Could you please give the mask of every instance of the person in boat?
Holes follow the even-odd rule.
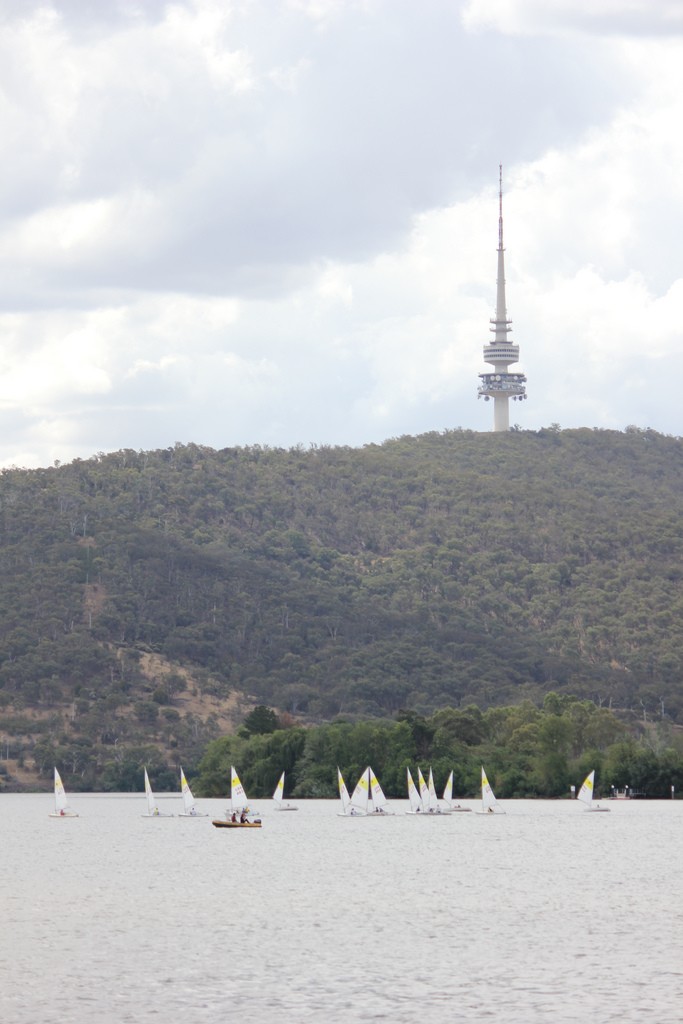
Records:
[[[249,823],[246,815],[246,811],[244,809],[241,813],[240,818],[240,824],[244,824]]]
[[[230,820],[231,820],[232,823],[237,823],[237,819],[236,812],[233,811],[232,815]]]

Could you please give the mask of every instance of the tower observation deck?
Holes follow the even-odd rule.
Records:
[[[491,325],[490,329],[495,338],[483,347],[484,361],[494,366],[492,372],[478,374],[481,381],[478,390],[478,397],[488,401],[493,397],[494,405],[494,432],[509,430],[509,400],[526,400],[526,376],[520,372],[509,373],[509,366],[519,360],[519,347],[508,339],[508,335],[512,329],[507,313],[505,287],[502,200],[502,164],[499,168],[499,241],[497,253],[497,296],[495,317],[490,320]]]

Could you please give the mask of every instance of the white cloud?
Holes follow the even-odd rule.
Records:
[[[164,447],[178,440],[215,445],[323,443],[361,444],[394,435],[455,426],[490,429],[490,412],[475,397],[495,294],[498,162],[503,160],[508,303],[529,384],[529,401],[514,409],[523,426],[638,424],[680,434],[678,407],[659,398],[662,376],[680,370],[676,303],[681,294],[678,248],[681,233],[682,91],[676,5],[659,0],[624,5],[491,0],[446,6],[439,0],[291,0],[274,11],[266,0],[244,4],[205,0],[91,5],[83,0],[7,0],[0,46],[0,463],[42,464],[111,449]]]
[[[561,35],[566,32],[601,33],[612,35],[631,34],[663,34],[683,32],[683,8],[678,0],[550,0],[467,0],[463,13],[464,24],[471,30],[494,30],[514,34],[544,34]]]
[[[52,404],[75,396],[100,394],[109,390],[111,385],[108,369],[109,358],[105,341],[116,318],[112,312],[101,310],[74,318],[53,314],[34,317],[0,316],[0,400],[5,408],[20,410],[32,409],[41,413]],[[38,343],[33,336],[36,327],[40,332]]]

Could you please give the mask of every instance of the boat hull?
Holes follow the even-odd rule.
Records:
[[[55,818],[78,818],[79,814],[75,812],[64,812],[63,814],[58,812],[50,812],[48,817]]]
[[[213,825],[218,828],[238,829],[251,828],[261,828],[261,821],[245,822],[234,822],[217,819],[212,821]]]
[[[414,816],[419,818],[430,819],[445,818],[451,813],[447,811],[417,811],[407,810],[404,814]]]

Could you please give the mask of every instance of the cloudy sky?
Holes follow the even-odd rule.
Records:
[[[40,466],[122,448],[149,449],[193,442],[217,448],[236,445],[361,444],[448,427],[490,431],[493,408],[476,397],[495,299],[498,165],[503,165],[507,299],[529,400],[511,405],[511,421],[528,430],[552,424],[622,429],[631,424],[682,436],[683,432],[683,211],[683,2],[677,0],[210,0],[0,0],[0,466]]]

